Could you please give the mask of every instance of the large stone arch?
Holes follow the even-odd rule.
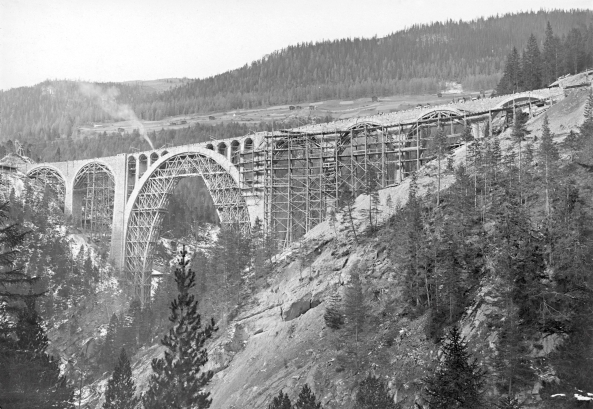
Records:
[[[63,206],[64,206],[66,189],[66,180],[63,174],[56,168],[51,165],[43,165],[36,166],[29,170],[26,175],[30,178],[38,181],[45,186],[49,186],[53,190]]]
[[[113,218],[115,195],[115,174],[112,168],[107,164],[101,161],[94,160],[86,163],[77,170],[73,179],[71,187],[72,191],[72,199],[71,210],[74,223],[79,225],[82,229],[90,233],[91,237],[102,237],[106,239],[111,236]]]
[[[139,181],[127,204],[124,216],[125,236],[124,267],[131,275],[137,295],[143,302],[147,301],[150,293],[150,280],[152,269],[152,251],[159,237],[164,214],[167,210],[170,196],[181,178],[201,175],[212,197],[220,222],[224,225],[235,225],[244,231],[248,231],[250,227],[250,218],[248,206],[241,192],[239,171],[222,155],[203,147],[192,147],[186,151],[169,153],[163,156],[148,169]]]
[[[517,105],[522,105],[531,103],[534,104],[540,104],[545,103],[545,99],[533,94],[528,95],[524,94],[513,94],[504,99],[498,103],[495,107],[495,109],[507,108],[511,108]]]

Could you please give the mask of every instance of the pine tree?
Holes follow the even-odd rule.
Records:
[[[314,394],[306,383],[301,390],[299,394],[298,398],[294,405],[294,409],[322,409],[321,403],[317,401],[315,394]]]
[[[532,90],[541,88],[542,81],[541,76],[542,65],[541,60],[541,54],[535,37],[532,33],[528,40],[527,46],[523,55],[522,78],[523,86],[524,90]]]
[[[390,394],[386,384],[380,379],[370,374],[360,383],[356,398],[356,409],[396,409],[400,406],[396,404],[395,405],[393,396]]]
[[[99,356],[99,361],[103,366],[105,368],[111,370],[114,366],[117,358],[117,351],[122,348],[120,325],[119,319],[115,313],[113,313],[107,328],[105,339],[102,344]]]
[[[361,353],[360,348],[362,335],[366,318],[364,303],[364,298],[359,273],[355,272],[350,275],[351,279],[350,283],[345,292],[344,312],[346,320],[345,327],[347,335],[345,352],[349,363],[352,363],[356,371],[358,371],[364,358]]]
[[[497,87],[497,94],[502,95],[519,92],[521,88],[521,67],[519,54],[515,46],[507,57],[504,73]]]
[[[569,152],[571,162],[573,162],[575,157],[576,152],[579,150],[581,144],[578,135],[572,130],[571,129],[569,133],[566,137],[564,141],[564,145],[565,147]]]
[[[558,76],[558,41],[553,32],[550,22],[548,20],[546,28],[542,59],[542,86],[548,86],[554,82]]]
[[[548,118],[545,114],[542,129],[542,140],[539,149],[538,155],[544,166],[544,176],[546,200],[546,214],[549,218],[550,212],[550,190],[551,180],[556,168],[555,164],[559,158],[558,150],[553,141],[553,135],[550,130]]]
[[[171,315],[169,319],[173,326],[161,341],[167,349],[164,358],[155,358],[152,362],[152,371],[147,392],[143,395],[142,399],[145,409],[161,409],[164,401],[170,409],[208,408],[211,404],[210,393],[204,390],[214,375],[211,371],[203,371],[203,367],[208,361],[207,351],[204,347],[205,342],[212,337],[213,332],[217,330],[213,320],[202,328],[201,317],[198,311],[198,303],[189,292],[195,285],[195,273],[187,267],[186,252],[184,247],[175,274],[178,293],[177,297],[170,305]]]
[[[46,352],[48,340],[42,325],[42,321],[35,309],[35,298],[28,298],[25,302],[26,306],[17,313],[15,324],[7,328],[4,316],[0,331],[0,361],[2,365],[0,372],[0,407],[20,409],[44,409],[48,408],[63,409],[73,408],[74,390],[68,385],[66,377],[60,374],[59,361],[50,356]]]
[[[339,293],[335,293],[329,298],[328,303],[324,317],[325,322],[328,327],[336,330],[341,328],[344,324],[344,314],[342,310],[341,302],[341,298]]]
[[[579,134],[580,132],[582,138],[586,140],[593,139],[593,90],[590,90],[589,95],[585,104],[584,110],[583,121],[579,129]]]
[[[499,409],[519,409],[523,408],[523,406],[516,397],[506,396],[499,400],[501,401],[495,406]]]
[[[136,409],[140,399],[135,396],[136,387],[132,376],[132,372],[130,362],[124,349],[122,347],[117,364],[107,384],[105,395],[105,401],[103,405],[103,409]]]
[[[522,154],[522,142],[525,141],[525,136],[529,134],[529,132],[525,127],[525,122],[522,117],[521,113],[515,112],[513,126],[511,135],[514,142],[518,144],[519,156],[519,170],[518,172],[519,184],[520,200],[522,204],[522,170],[523,168],[522,163],[523,159]]]
[[[465,343],[458,328],[452,327],[442,348],[443,358],[432,375],[423,378],[426,399],[432,409],[449,409],[453,408],[476,409],[483,407],[484,403],[482,397],[485,380],[485,371],[479,367],[477,361],[471,360]]]
[[[268,409],[292,409],[292,405],[290,400],[287,394],[286,394],[281,390],[277,396],[273,398],[271,403],[268,405]]]

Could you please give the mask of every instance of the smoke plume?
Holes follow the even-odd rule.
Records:
[[[120,104],[115,100],[120,93],[118,89],[114,87],[112,87],[105,89],[97,85],[89,83],[80,83],[79,88],[80,92],[87,97],[95,99],[104,111],[114,119],[121,119],[132,122],[133,127],[137,128],[142,136],[148,143],[153,151],[154,150],[154,146],[149,138],[143,125],[139,120],[134,111],[126,104]]]

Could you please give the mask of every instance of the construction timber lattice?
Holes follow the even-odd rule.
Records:
[[[427,150],[430,141],[439,129],[446,134],[448,145],[453,148],[461,144],[460,136],[466,127],[471,128],[474,138],[487,137],[507,127],[519,111],[537,115],[554,102],[564,97],[563,90],[546,90],[418,110],[411,110],[272,132],[261,132],[241,137],[118,155],[110,157],[65,162],[19,165],[19,169],[29,177],[55,189],[58,198],[64,201],[64,210],[72,221],[95,240],[108,239],[110,243],[110,257],[118,268],[127,275],[136,295],[144,302],[149,302],[153,251],[161,233],[163,219],[175,186],[183,177],[202,177],[212,197],[221,225],[247,232],[258,218],[263,220],[267,233],[276,240],[279,248],[289,245],[325,219],[331,209],[336,209],[342,191],[349,191],[355,195],[365,190],[371,174],[378,189],[397,184],[432,159]]]

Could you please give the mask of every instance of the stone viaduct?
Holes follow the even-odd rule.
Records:
[[[557,90],[541,90],[535,92],[397,112],[278,131],[256,133],[242,137],[165,148],[149,151],[119,154],[115,156],[53,163],[21,164],[18,169],[29,177],[52,187],[63,201],[65,214],[71,217],[75,225],[93,235],[103,235],[110,240],[110,257],[118,268],[129,273],[138,296],[144,301],[148,298],[152,269],[152,252],[159,236],[170,196],[181,178],[195,176],[202,177],[212,197],[221,224],[235,226],[247,232],[257,218],[263,220],[266,231],[274,237],[282,247],[297,239],[327,216],[328,209],[334,207],[341,191],[360,192],[373,174],[379,188],[397,184],[431,158],[425,152],[429,141],[438,128],[444,130],[452,147],[462,143],[459,136],[465,127],[470,126],[474,137],[485,137],[507,126],[518,110],[536,114],[564,95]]]

